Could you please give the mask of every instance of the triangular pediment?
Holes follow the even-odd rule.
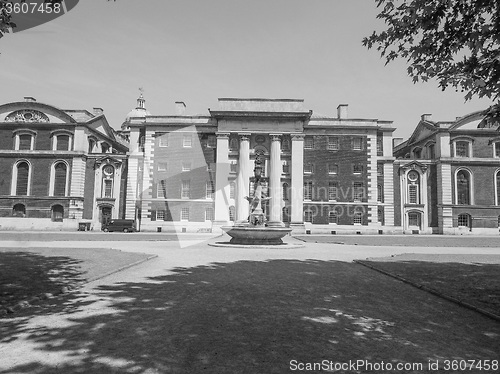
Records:
[[[427,170],[428,166],[427,165],[415,160],[414,160],[400,166],[400,170],[406,171],[407,170],[417,169],[418,170],[423,171]]]
[[[113,130],[103,115],[102,115],[95,117],[90,120],[86,122],[87,127],[93,131],[94,132],[100,134],[109,138],[113,140],[115,140],[115,135]]]
[[[430,122],[426,121],[420,121],[416,128],[408,140],[407,144],[412,144],[420,142],[422,140],[426,139],[438,131],[435,125]]]

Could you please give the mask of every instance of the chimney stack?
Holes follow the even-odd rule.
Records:
[[[27,102],[36,102],[36,99],[33,97],[24,97],[24,101]]]
[[[421,120],[424,121],[431,121],[432,115],[433,114],[422,114],[421,116]]]
[[[181,116],[185,114],[186,106],[186,104],[185,103],[181,101],[177,101],[176,103],[175,101],[176,111],[176,115],[177,115]]]
[[[347,119],[348,117],[348,104],[339,104],[337,108],[338,118],[341,119]]]
[[[102,108],[94,107],[93,110],[94,115],[97,116],[101,115],[103,114],[103,110]]]

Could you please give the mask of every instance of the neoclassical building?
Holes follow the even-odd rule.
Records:
[[[0,205],[0,230],[78,230],[80,223],[98,230],[102,222],[113,217],[117,218],[124,214],[125,186],[127,175],[127,142],[112,129],[100,108],[94,108],[92,113],[85,110],[62,110],[54,106],[38,102],[33,97],[25,97],[24,101],[8,103],[0,106]]]
[[[176,114],[160,116],[146,114],[144,100],[140,97],[136,108],[122,126],[122,130],[129,138],[130,144],[126,207],[126,217],[139,221],[141,231],[164,231],[193,232],[216,231],[222,226],[245,221],[249,215],[247,197],[252,195],[255,161],[258,157],[263,164],[264,193],[269,199],[264,207],[269,225],[286,225],[301,233],[309,231],[328,233],[358,232],[375,233],[395,231],[394,190],[392,139],[393,128],[391,122],[374,119],[348,119],[347,105],[339,105],[336,116],[320,116],[305,108],[303,100],[283,99],[245,99],[225,98],[219,99],[219,107],[204,115],[186,115],[185,103],[176,102]]]
[[[486,119],[481,110],[459,118],[453,121],[433,121],[430,114],[423,115],[410,138],[396,146],[394,152],[396,159],[394,163],[394,172],[399,182],[395,184],[395,202],[396,223],[406,233],[418,233],[465,234],[469,233],[498,235],[500,223],[500,146],[499,119]]]

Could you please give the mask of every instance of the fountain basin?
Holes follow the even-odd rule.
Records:
[[[282,238],[292,231],[292,228],[279,227],[245,226],[223,226],[222,229],[231,237],[230,244],[247,245],[284,245]]]

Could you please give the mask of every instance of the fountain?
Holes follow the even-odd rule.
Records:
[[[268,197],[263,197],[261,180],[262,172],[261,160],[258,156],[255,161],[255,165],[254,174],[255,178],[254,187],[254,197],[244,197],[250,203],[250,213],[247,222],[240,223],[233,226],[223,226],[222,228],[231,238],[229,245],[233,244],[245,246],[266,245],[274,246],[277,245],[285,245],[281,239],[293,230],[285,227],[271,227],[266,224],[266,217],[262,209],[262,202],[271,199]]]

